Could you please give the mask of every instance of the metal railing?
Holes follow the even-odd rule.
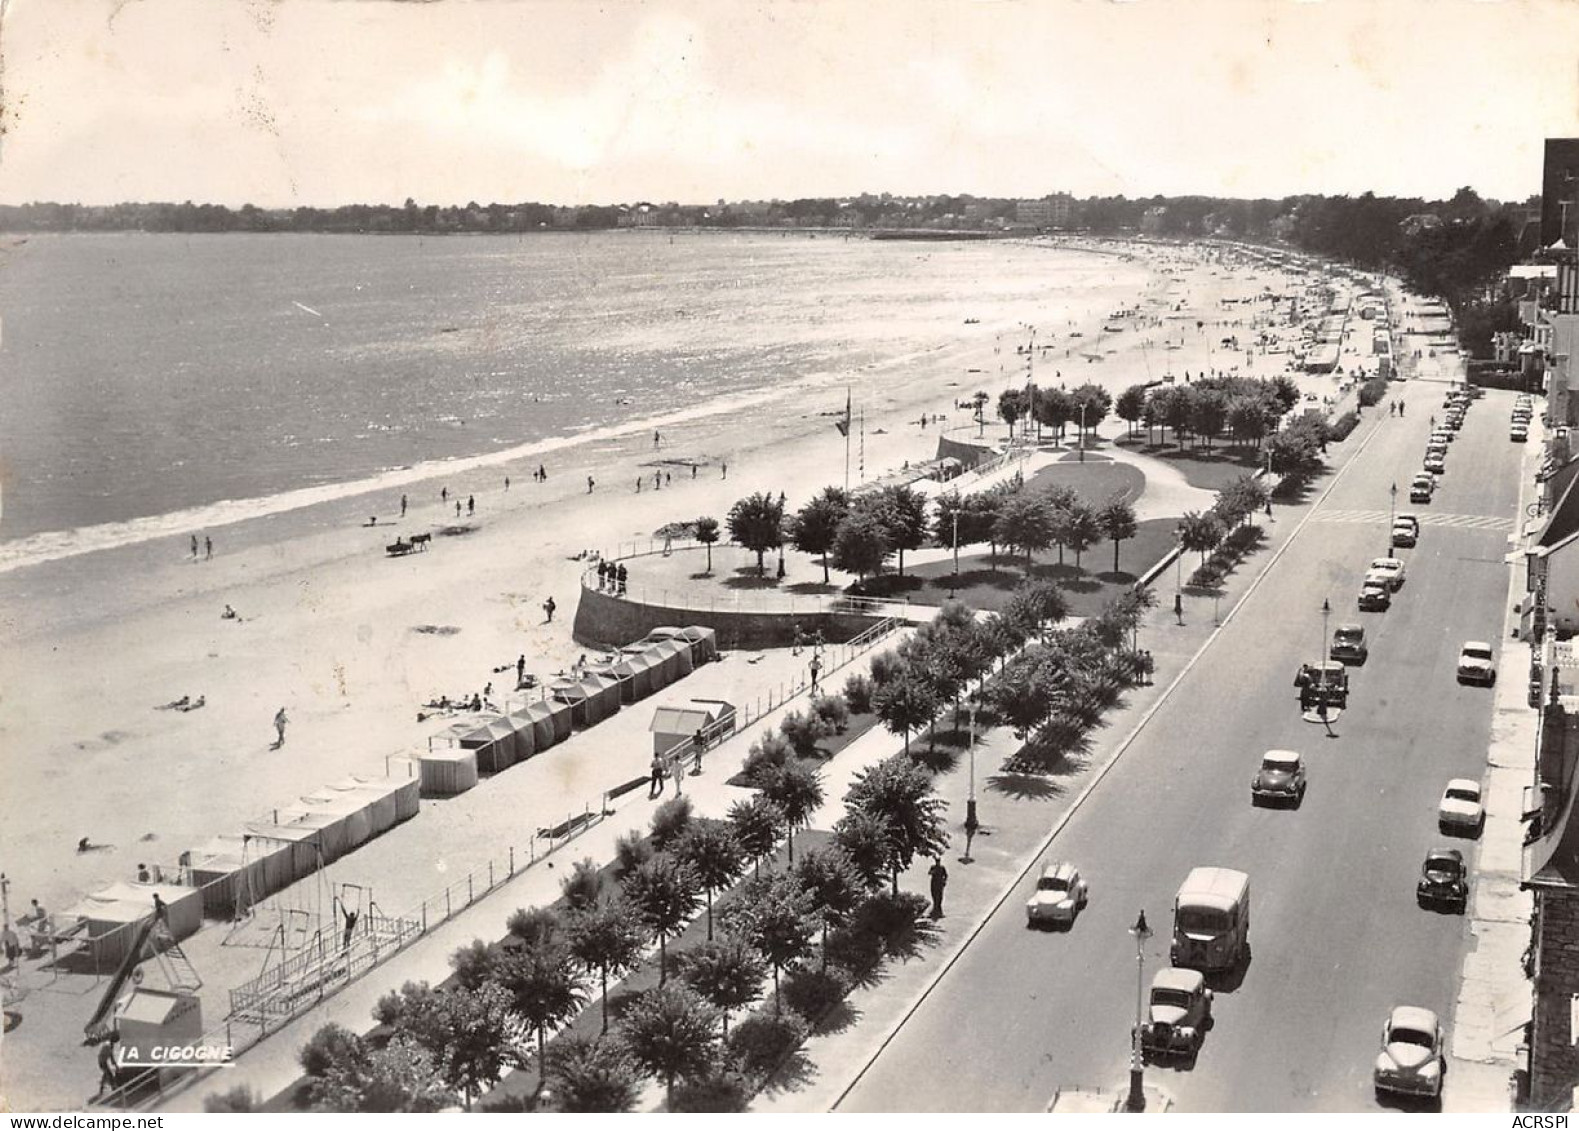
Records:
[[[617,597],[629,603],[657,608],[682,609],[715,614],[761,614],[785,616],[844,615],[883,617],[889,615],[895,607],[906,607],[911,603],[904,597],[878,598],[841,594],[812,595],[767,593],[716,595],[703,590],[626,584],[622,589],[598,577],[595,566],[582,572],[581,584],[587,590]]]

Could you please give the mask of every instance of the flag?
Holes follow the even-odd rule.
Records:
[[[836,421],[835,425],[841,436],[848,437],[851,423],[851,408],[850,391],[847,387],[847,400],[846,409],[842,419]]]

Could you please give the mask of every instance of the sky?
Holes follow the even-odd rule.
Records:
[[[1272,197],[1311,192],[1446,197],[1462,184],[1505,201],[1539,192],[1542,139],[1579,135],[1579,2],[1568,0],[592,0],[0,0],[4,132],[0,139],[0,202],[165,200],[282,207],[382,203],[717,201],[874,193],[1002,196],[1195,194]]]

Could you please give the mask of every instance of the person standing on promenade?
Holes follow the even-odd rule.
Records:
[[[620,564],[617,568],[617,579],[619,595],[624,596],[626,592],[628,575],[627,569],[624,564]]]
[[[403,493],[400,503],[400,512],[402,519],[406,516],[408,504],[407,496]]]
[[[441,488],[441,503],[447,502],[447,486]]]
[[[818,691],[819,680],[822,664],[820,656],[814,655],[809,664],[810,682],[810,691],[814,694]]]
[[[272,748],[278,750],[284,745],[286,737],[286,728],[288,721],[286,709],[282,706],[274,717],[274,725],[277,732],[277,739]]]
[[[662,755],[655,753],[652,760],[650,770],[650,778],[649,799],[655,798],[661,795],[663,791],[665,772],[665,768]]]
[[[1176,593],[1174,605],[1174,611],[1179,625],[1183,626],[1182,594]]]
[[[934,858],[934,862],[928,873],[930,878],[930,890],[932,901],[931,918],[940,919],[943,915],[943,901],[948,877],[948,873],[940,858]]]

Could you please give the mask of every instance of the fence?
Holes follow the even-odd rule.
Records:
[[[771,593],[717,595],[686,589],[626,584],[623,590],[617,590],[598,579],[595,567],[584,571],[581,581],[583,588],[617,595],[634,604],[720,614],[760,614],[784,616],[811,616],[821,614],[885,617],[910,604],[907,598],[873,598],[840,594],[807,595]]]
[[[854,660],[869,651],[903,623],[898,618],[887,618],[846,643],[837,645],[807,646],[813,653],[814,658],[823,658],[823,665],[819,671],[819,688],[824,678],[847,666]],[[812,688],[809,678],[803,676],[781,683],[740,708],[740,719],[738,726],[742,729],[789,702]]]
[[[303,950],[230,992],[230,1014],[192,1043],[206,1047],[228,1047],[233,1057],[240,1055],[503,885],[576,839],[607,816],[602,802],[595,810],[589,804],[579,813],[572,812],[557,826],[540,828],[526,846],[524,861],[513,844],[501,858],[490,858],[485,868],[476,868],[402,915],[385,917],[375,906],[369,907],[348,941],[338,930],[326,937],[320,931]],[[107,1094],[97,1105],[143,1109],[169,1094],[206,1079],[218,1065],[182,1069],[174,1079],[166,1081],[167,1069],[147,1073]],[[539,839],[549,843],[539,850]]]

